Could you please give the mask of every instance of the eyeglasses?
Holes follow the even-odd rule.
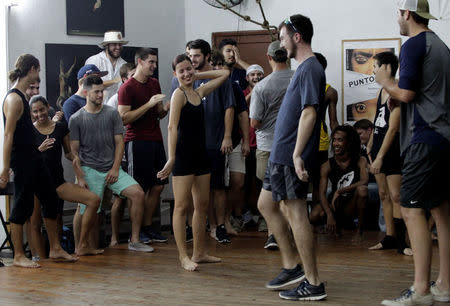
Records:
[[[290,17],[289,17],[285,19],[284,23],[287,25],[291,25],[294,30],[299,33],[298,29],[294,26],[293,22],[292,22]]]

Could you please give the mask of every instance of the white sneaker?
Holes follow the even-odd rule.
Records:
[[[136,243],[130,242],[128,244],[128,249],[133,251],[142,252],[152,252],[155,250],[150,246],[140,242],[134,242]]]
[[[415,292],[414,287],[410,287],[410,288],[403,291],[400,297],[397,298],[392,300],[384,300],[380,303],[383,305],[394,306],[419,305],[433,305],[433,296],[431,293],[426,295],[420,295]]]
[[[437,286],[436,282],[434,281],[431,282],[430,290],[431,294],[432,294],[435,301],[444,302],[450,302],[450,290],[444,291],[440,290]]]

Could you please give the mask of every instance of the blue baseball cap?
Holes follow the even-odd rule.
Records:
[[[100,71],[98,67],[96,65],[92,64],[88,64],[80,68],[77,74],[77,79],[79,80],[86,76],[90,75],[91,74],[95,74],[99,76],[100,77],[102,77],[108,74],[108,71]]]

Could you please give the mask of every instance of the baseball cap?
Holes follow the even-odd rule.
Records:
[[[77,74],[77,79],[79,80],[84,77],[91,74],[95,74],[99,76],[100,77],[102,77],[108,74],[108,71],[100,71],[98,67],[96,65],[92,64],[88,64],[80,68]]]
[[[280,41],[278,40],[276,40],[269,44],[267,51],[267,54],[272,57],[274,57],[276,54],[276,52],[281,51],[287,54],[287,53],[286,49],[285,49],[280,46]]]
[[[398,0],[397,3],[398,9],[404,10],[408,10],[412,12],[414,12],[418,15],[426,19],[432,19],[436,20],[437,18],[430,14],[429,9],[429,4],[427,0]]]
[[[248,67],[246,71],[246,75],[247,75],[253,71],[259,71],[263,73],[264,75],[264,71],[263,69],[260,65],[254,64]]]

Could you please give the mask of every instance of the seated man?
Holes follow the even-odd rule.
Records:
[[[122,157],[124,152],[123,131],[123,125],[118,111],[111,107],[103,104],[103,81],[98,75],[89,75],[83,82],[83,92],[86,97],[86,105],[73,114],[69,123],[72,152],[74,156],[73,163],[75,173],[80,186],[88,188],[102,198],[106,186],[119,195],[126,197],[130,200],[130,217],[132,225],[132,232],[128,248],[135,251],[146,252],[152,252],[153,248],[139,242],[139,233],[142,221],[144,205],[144,192],[137,182],[120,168]],[[86,205],[80,205],[80,215],[84,213]]]
[[[357,239],[360,240],[363,230],[364,212],[368,191],[367,187],[368,181],[367,163],[365,158],[360,156],[360,141],[358,135],[352,126],[346,125],[336,127],[331,136],[332,140],[332,148],[334,155],[326,162],[321,167],[321,174],[319,192],[321,206],[327,217],[327,227],[329,231],[339,233],[342,228],[349,229],[354,227],[353,219],[358,218],[357,234]],[[331,203],[327,197],[327,190],[328,180],[330,180],[332,185],[331,197]],[[311,214],[311,221],[318,216]]]

